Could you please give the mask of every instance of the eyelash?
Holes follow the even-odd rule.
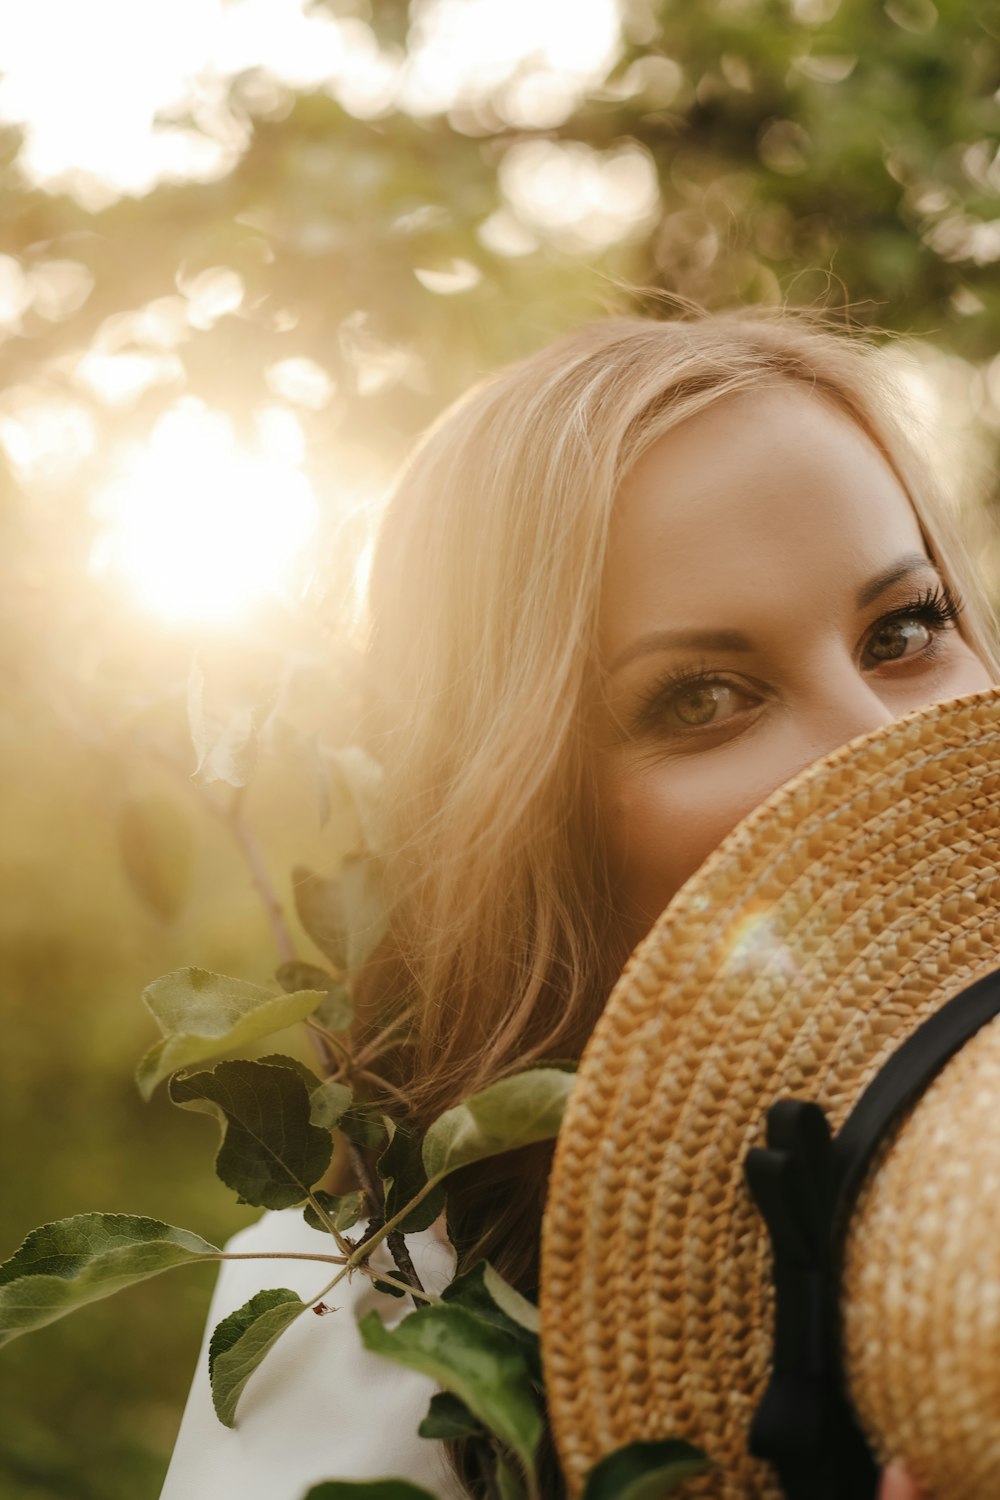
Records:
[[[731,686],[727,679],[702,665],[693,665],[670,670],[660,677],[642,697],[636,709],[635,726],[641,732],[662,728],[661,719],[671,704],[684,690],[709,685]],[[874,624],[871,634],[891,622],[902,619],[917,619],[934,632],[934,638],[922,654],[931,655],[937,646],[937,637],[954,626],[964,608],[964,604],[953,592],[946,582],[928,588],[907,603],[879,618]],[[701,733],[721,726],[707,725],[701,730],[696,726],[671,725],[669,730],[680,735]]]

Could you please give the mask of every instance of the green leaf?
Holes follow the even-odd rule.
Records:
[[[382,768],[361,746],[349,745],[331,753],[330,759],[353,802],[366,849],[375,853],[379,852],[383,844],[382,813],[384,773]]]
[[[509,1319],[533,1335],[540,1336],[541,1329],[539,1308],[507,1282],[489,1263],[484,1263],[483,1276],[484,1288],[497,1306],[506,1314]]]
[[[170,1086],[170,1098],[181,1106],[213,1114],[223,1126],[223,1139],[216,1161],[216,1175],[239,1195],[240,1201],[276,1210],[301,1203],[326,1171],[333,1153],[330,1133],[310,1123],[310,1093],[302,1077],[292,1068],[242,1060],[219,1063],[214,1070],[173,1077]]]
[[[423,1145],[423,1161],[429,1178],[445,1175],[471,1163],[523,1146],[554,1137],[558,1132],[567,1098],[574,1082],[572,1075],[559,1069],[538,1068],[498,1081],[445,1112],[427,1129]]]
[[[385,934],[386,920],[382,890],[383,875],[381,862],[372,856],[362,854],[345,857],[335,876],[322,876],[304,866],[296,866],[292,873],[293,892],[297,913],[306,933],[339,973],[353,972],[360,968]]]
[[[279,995],[245,981],[195,968],[181,968],[154,981],[144,990],[143,999],[164,1035],[142,1058],[136,1071],[140,1093],[148,1100],[159,1082],[177,1070],[233,1050],[306,1019],[325,998],[322,990],[308,990]]]
[[[218,1249],[195,1234],[149,1218],[117,1214],[88,1213],[51,1223],[32,1231],[12,1257],[0,1266],[0,1343],[47,1324],[88,1303],[107,1297],[123,1288],[175,1266],[218,1258]]]
[[[372,1285],[375,1290],[398,1299],[407,1295],[406,1291],[400,1286],[377,1279],[373,1279]]]
[[[520,1477],[505,1460],[502,1456],[498,1456],[496,1467],[496,1477],[499,1500],[527,1500],[526,1491]]]
[[[262,1290],[215,1327],[209,1345],[209,1370],[214,1406],[220,1421],[228,1427],[234,1427],[237,1404],[247,1382],[278,1338],[307,1307],[295,1292],[283,1288]]]
[[[525,1326],[519,1319],[513,1319],[500,1304],[487,1285],[487,1274],[493,1270],[486,1261],[480,1261],[468,1271],[454,1278],[441,1293],[443,1302],[460,1306],[492,1326],[502,1331],[522,1347],[535,1378],[541,1379],[539,1335]],[[504,1282],[509,1294],[523,1302],[530,1308],[530,1304]],[[494,1272],[497,1282],[503,1280]]]
[[[311,1123],[322,1129],[329,1130],[335,1128],[353,1100],[353,1091],[349,1086],[334,1080],[329,1080],[322,1083],[312,1091],[310,1101],[310,1115]]]
[[[685,1480],[702,1474],[712,1467],[711,1463],[699,1449],[679,1438],[650,1441],[635,1441],[604,1457],[590,1472],[585,1483],[582,1500],[661,1500]]]
[[[482,1435],[486,1430],[481,1423],[455,1395],[446,1391],[435,1394],[431,1399],[428,1411],[418,1428],[418,1435],[429,1439],[450,1440]]]
[[[197,759],[195,777],[204,784],[220,780],[234,787],[247,786],[256,768],[259,733],[271,713],[278,694],[278,664],[266,661],[260,652],[248,666],[245,652],[242,658],[221,648],[211,651],[200,649],[193,659],[188,682],[188,723]]]
[[[349,1086],[332,1079],[322,1080],[299,1059],[289,1055],[276,1053],[261,1056],[254,1060],[260,1063],[289,1068],[302,1078],[310,1095],[310,1122],[321,1129],[332,1130],[353,1101],[353,1091]]]
[[[320,875],[301,864],[292,869],[292,892],[298,918],[306,934],[341,975],[347,970],[347,935],[339,884],[336,878]]]
[[[355,972],[361,968],[385,936],[388,927],[383,888],[384,874],[381,860],[368,855],[348,856],[342,863],[340,873],[343,908],[348,932],[347,965],[349,972]]]
[[[275,978],[284,991],[291,993],[301,989],[327,990],[337,985],[337,981],[325,970],[317,965],[298,960],[291,960],[280,964],[275,973]]]
[[[133,889],[147,907],[163,921],[172,921],[177,917],[190,887],[195,845],[192,827],[184,809],[175,799],[157,795],[132,799],[124,806],[119,823],[119,844],[125,869]]]
[[[382,1117],[390,1141],[377,1161],[377,1170],[385,1189],[385,1219],[392,1219],[426,1186],[427,1178],[423,1165],[419,1138],[401,1127],[388,1117]],[[445,1191],[443,1184],[435,1188],[398,1226],[402,1234],[417,1233],[430,1227],[438,1217],[444,1205]]]
[[[340,1481],[327,1481],[312,1487],[302,1500],[436,1500],[435,1496],[423,1488],[403,1479],[389,1478],[369,1481],[344,1480]]]
[[[353,1192],[338,1196],[332,1195],[321,1190],[315,1190],[311,1195],[323,1208],[332,1222],[335,1229],[342,1232],[350,1229],[356,1224],[361,1216],[363,1205],[361,1192]],[[303,1212],[304,1221],[315,1229],[328,1233],[327,1225],[316,1212],[312,1203],[307,1203]]]
[[[421,1308],[403,1319],[394,1330],[387,1329],[374,1311],[359,1320],[358,1327],[365,1347],[400,1364],[422,1372],[455,1396],[529,1467],[543,1430],[542,1417],[531,1389],[532,1373],[523,1351],[511,1337],[460,1306],[442,1303]]]
[[[290,1069],[302,1078],[310,1095],[317,1089],[322,1086],[323,1081],[300,1059],[288,1054],[278,1053],[270,1053],[255,1057],[254,1061],[267,1065],[285,1067]]]
[[[354,1146],[366,1151],[383,1151],[387,1143],[386,1129],[381,1115],[364,1105],[356,1103],[340,1120],[339,1129]]]
[[[314,1014],[314,1019],[327,1030],[334,1033],[350,1031],[353,1019],[353,1002],[349,991],[344,984],[336,984],[328,987],[325,998]]]
[[[325,991],[325,998],[313,1015],[314,1020],[333,1033],[350,1030],[353,1018],[353,1005],[350,994],[346,986],[318,966],[298,961],[291,961],[280,966],[275,976],[282,987],[290,992],[300,989],[320,989]]]

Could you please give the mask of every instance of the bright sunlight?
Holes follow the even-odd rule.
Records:
[[[290,584],[317,527],[318,507],[310,482],[299,466],[294,415],[279,408],[261,415],[256,452],[238,446],[229,419],[186,401],[159,418],[147,443],[128,454],[118,475],[94,502],[104,525],[91,558],[94,569],[118,577],[146,608],[168,622],[228,623],[239,619],[265,596],[280,592]]]

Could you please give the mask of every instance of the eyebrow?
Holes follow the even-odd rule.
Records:
[[[654,631],[640,637],[623,650],[610,665],[609,673],[615,673],[641,655],[678,648],[740,652],[753,651],[754,645],[747,633],[731,629],[681,629]],[[894,584],[916,572],[937,567],[932,558],[922,553],[910,553],[898,559],[866,583],[856,593],[857,608],[865,608]]]
[[[936,564],[931,558],[922,553],[910,553],[898,560],[859,589],[856,598],[858,607],[863,608],[872,602],[889,587],[915,572],[927,569],[936,570]]]

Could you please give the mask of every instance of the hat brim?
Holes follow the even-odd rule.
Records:
[[[817,1100],[836,1129],[887,1058],[930,1013],[1000,963],[1000,688],[924,708],[836,751],[783,786],[733,830],[670,904],[628,963],[585,1052],[558,1143],[542,1230],[542,1347],[552,1427],[570,1492],[578,1493],[590,1468],[608,1452],[637,1439],[681,1436],[703,1448],[716,1466],[683,1492],[732,1500],[781,1496],[773,1472],[747,1453],[748,1429],[769,1372],[772,1312],[769,1240],[744,1183],[746,1151],[762,1143],[766,1109],[786,1096]]]

